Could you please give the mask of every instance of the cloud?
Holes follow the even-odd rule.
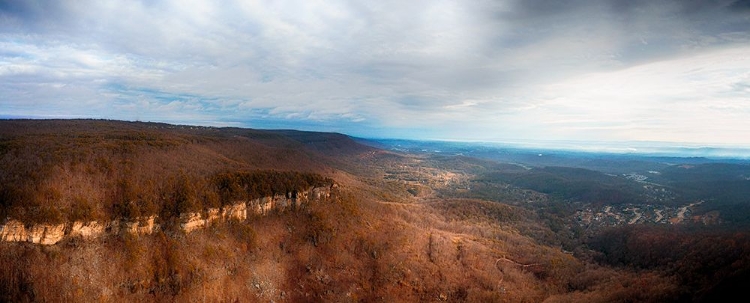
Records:
[[[0,114],[22,116],[80,116],[189,123],[330,130],[364,136],[391,137],[423,136],[432,138],[485,140],[532,139],[659,140],[663,141],[714,140],[748,145],[748,121],[746,55],[750,41],[750,11],[746,1],[546,1],[381,1],[366,3],[343,1],[196,1],[187,6],[181,1],[76,1],[72,2],[0,1]],[[707,116],[692,124],[685,117],[697,115]],[[704,134],[690,138],[689,133]]]
[[[548,86],[545,95],[549,98],[548,105],[540,107],[529,113],[548,121],[556,121],[555,127],[577,128],[582,125],[588,128],[607,129],[614,123],[624,127],[619,134],[633,140],[641,139],[658,140],[661,135],[668,133],[673,141],[690,142],[746,144],[746,135],[750,135],[750,129],[746,120],[750,112],[747,95],[741,93],[743,83],[750,81],[750,58],[746,55],[750,50],[750,46],[723,50],[640,65],[621,70],[587,74]],[[603,134],[593,139],[604,140],[608,134]],[[575,117],[579,118],[566,121],[565,117]]]

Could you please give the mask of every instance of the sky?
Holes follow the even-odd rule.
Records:
[[[95,118],[163,122],[181,124],[334,131],[360,137],[502,142],[506,141],[663,142],[709,146],[750,146],[750,1],[642,0],[562,1],[557,0],[431,1],[314,1],[0,1],[0,118]]]

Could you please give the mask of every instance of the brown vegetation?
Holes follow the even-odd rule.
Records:
[[[215,206],[227,200],[222,200],[220,179],[232,174],[255,174],[253,187],[247,194],[253,196],[270,194],[275,190],[291,189],[299,190],[304,186],[322,182],[322,177],[308,173],[324,172],[324,165],[316,162],[302,144],[279,135],[248,130],[181,127],[162,124],[107,121],[54,120],[50,121],[0,121],[0,189],[0,218],[13,218],[28,222],[58,222],[72,220],[111,218],[131,218],[163,212],[169,213]]]
[[[162,228],[149,235],[122,234],[86,240],[73,237],[51,246],[0,242],[0,301],[22,302],[35,301],[68,302],[114,301],[369,302],[435,301],[466,302],[664,302],[693,299],[687,285],[703,287],[700,298],[719,298],[717,291],[747,277],[747,241],[742,237],[722,237],[720,251],[709,247],[711,237],[695,240],[647,230],[616,230],[588,242],[595,251],[578,248],[586,253],[573,255],[562,249],[560,218],[547,217],[521,203],[506,204],[475,199],[455,199],[438,196],[441,188],[462,188],[464,180],[432,163],[359,146],[343,135],[188,127],[161,124],[79,120],[75,121],[0,121],[0,218],[15,218],[27,223],[140,217],[158,213]],[[187,234],[172,227],[179,215],[271,195],[283,195],[289,198],[310,187],[331,186],[334,179],[340,186],[327,201],[241,220],[217,221]],[[383,177],[395,167],[411,167],[419,177],[404,181]],[[701,278],[722,278],[717,275],[736,279],[718,286],[700,282]],[[673,245],[686,247],[684,255],[664,253]],[[553,207],[553,201],[534,200],[545,207]],[[719,269],[714,276],[700,273]]]

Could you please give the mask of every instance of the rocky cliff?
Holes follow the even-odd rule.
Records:
[[[134,235],[146,235],[151,234],[161,228],[156,215],[137,218],[131,221],[116,219],[109,222],[90,221],[86,222],[79,221],[56,224],[48,224],[44,223],[29,225],[17,220],[10,219],[0,226],[0,241],[13,242],[26,242],[43,245],[54,245],[66,238],[79,237],[85,239],[91,239],[107,235],[129,234]],[[248,213],[252,211],[251,215],[262,216],[274,211],[296,210],[304,207],[307,203],[327,200],[331,195],[331,187],[316,187],[300,192],[292,192],[246,201],[238,201],[220,208],[210,208],[203,212],[193,212],[183,213],[179,216],[181,230],[186,233],[209,226],[212,222],[233,220],[238,221],[248,220]]]

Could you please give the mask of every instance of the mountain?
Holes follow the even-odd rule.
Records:
[[[750,272],[750,233],[746,197],[747,167],[742,163],[673,158],[667,164],[648,158],[621,158],[563,153],[549,161],[528,151],[504,150],[501,158],[483,157],[498,151],[464,144],[448,148],[400,141],[393,145],[352,138],[342,134],[284,130],[262,130],[100,120],[0,120],[0,265],[0,302],[179,301],[337,302],[406,301],[491,302],[710,302],[741,294]]]

